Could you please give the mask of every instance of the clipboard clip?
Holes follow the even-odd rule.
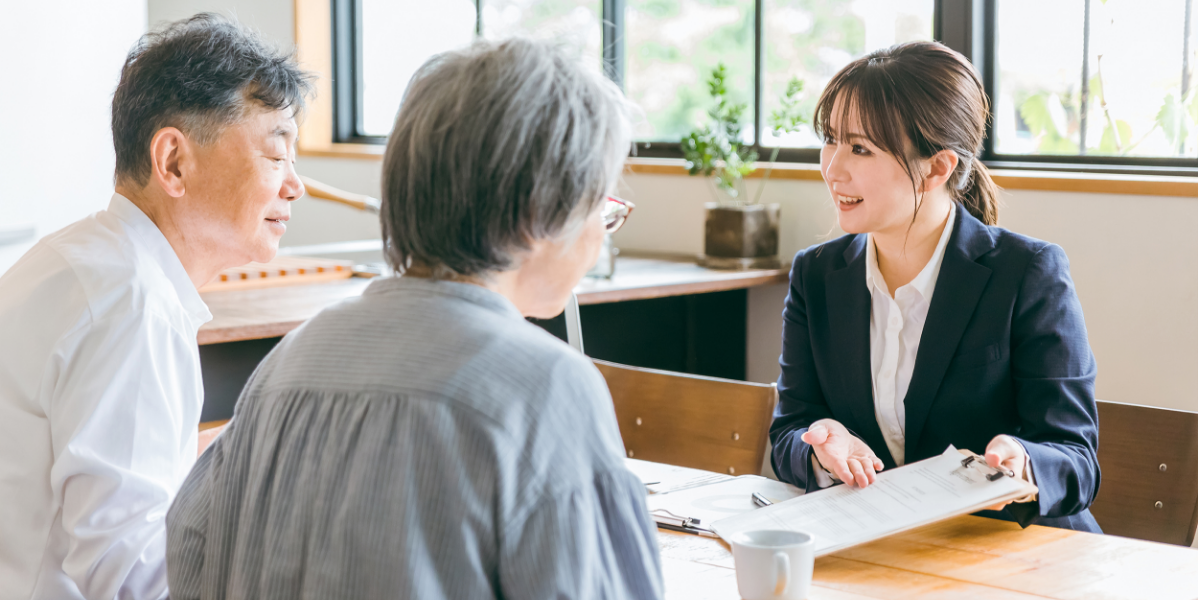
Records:
[[[1010,477],[1015,477],[1015,473],[1011,470],[1007,469],[990,467],[987,463],[985,458],[975,454],[968,454],[961,462],[962,468],[978,467],[983,469],[988,472],[984,477],[989,481],[996,481],[1005,476]]]
[[[701,528],[701,520],[698,518],[687,517],[678,515],[664,508],[659,508],[650,511],[652,515],[661,523],[665,521],[672,525],[688,528]]]

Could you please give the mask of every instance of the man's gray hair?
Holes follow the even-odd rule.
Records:
[[[596,69],[589,69],[555,46],[520,38],[496,42],[479,41],[468,48],[435,56],[419,69],[408,86],[387,147],[382,176],[383,197],[381,220],[388,262],[400,273],[415,261],[432,269],[434,277],[483,276],[517,267],[521,252],[538,239],[568,239],[579,232],[586,217],[599,205],[619,176],[632,138],[631,107],[617,87]]]

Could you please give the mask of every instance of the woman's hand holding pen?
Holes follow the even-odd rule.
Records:
[[[820,464],[848,485],[860,487],[866,487],[875,481],[876,471],[883,471],[883,464],[867,444],[853,435],[838,421],[831,419],[822,419],[813,423],[801,437],[804,442],[811,445]]]

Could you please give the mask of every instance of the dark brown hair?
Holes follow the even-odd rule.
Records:
[[[922,182],[915,162],[947,149],[958,156],[958,165],[947,183],[952,197],[984,224],[996,225],[998,217],[998,188],[982,163],[976,158],[981,149],[990,112],[983,84],[968,60],[960,54],[937,42],[909,42],[876,51],[854,61],[838,72],[825,88],[818,102],[813,122],[818,135],[845,142],[851,117],[857,116],[865,136],[876,146],[895,157],[913,182],[915,205],[917,192]],[[841,114],[833,115],[834,103],[842,99]]]

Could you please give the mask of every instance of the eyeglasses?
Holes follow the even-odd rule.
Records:
[[[602,209],[602,219],[604,224],[605,232],[611,234],[619,230],[635,207],[634,203],[612,196],[608,196]]]

